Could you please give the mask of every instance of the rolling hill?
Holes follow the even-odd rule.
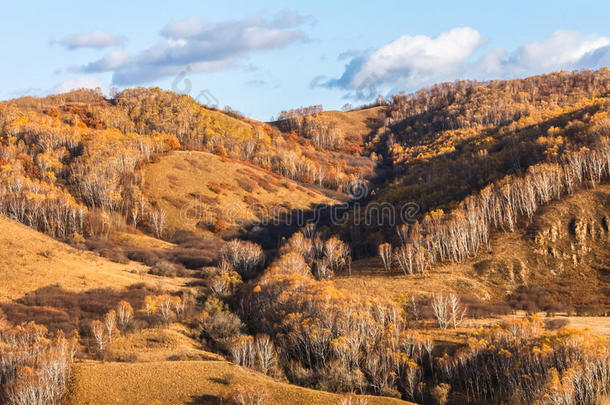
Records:
[[[267,397],[267,403],[436,403],[545,404],[551,398],[592,405],[607,399],[610,390],[608,342],[593,333],[608,337],[610,298],[610,70],[565,72],[507,81],[444,83],[352,111],[323,111],[319,105],[281,112],[277,121],[265,123],[196,103],[192,98],[155,88],[127,89],[106,100],[99,92],[82,90],[43,98],[23,98],[0,103],[0,344],[0,353],[26,353],[0,371],[0,400],[24,387],[44,386],[45,359],[58,359],[74,373],[63,399],[70,404],[155,403],[174,404],[221,403],[240,390]],[[294,225],[291,219],[325,206],[317,223]],[[66,387],[54,381],[58,398]],[[345,392],[363,394],[348,401]],[[408,219],[396,214],[410,207]],[[591,326],[594,332],[572,328]]]
[[[69,291],[77,292],[106,287],[121,288],[140,283],[156,284],[161,283],[172,289],[184,286],[187,280],[158,277],[147,274],[147,267],[137,262],[125,264],[115,263],[92,253],[64,244],[14,221],[0,215],[0,244],[2,248],[0,252],[0,275],[3,281],[0,293],[0,301],[4,302],[16,300],[33,291],[51,285],[57,285]]]
[[[340,203],[337,199],[324,195],[320,189],[301,185],[294,181],[252,165],[204,152],[175,151],[160,158],[158,162],[149,165],[145,168],[143,193],[152,202],[165,210],[168,216],[168,225],[176,229],[221,232],[230,227],[244,228],[255,224],[280,220],[281,216],[297,210],[310,210],[321,204],[331,205]]]
[[[299,387],[276,381],[268,377],[225,361],[210,360],[208,361],[179,361],[140,363],[98,363],[86,362],[75,365],[75,382],[67,400],[66,404],[92,404],[101,405],[121,403],[173,404],[219,404],[231,396],[233,391],[239,387],[265,387],[268,394],[268,403],[279,404],[341,404],[341,395]],[[397,399],[372,397],[367,398],[369,404],[409,404]]]
[[[610,238],[606,225],[610,199],[610,185],[604,184],[595,188],[582,191],[542,208],[534,220],[514,232],[497,232],[491,239],[489,248],[461,263],[440,264],[430,269],[427,274],[406,276],[398,271],[388,274],[378,257],[354,261],[352,267],[352,275],[340,275],[335,281],[337,286],[375,296],[382,294],[397,295],[405,293],[430,296],[438,291],[447,290],[457,291],[463,296],[471,296],[484,301],[500,302],[509,297],[524,302],[515,302],[521,309],[577,312],[583,315],[603,314],[610,304],[610,270],[607,253],[609,248]]]

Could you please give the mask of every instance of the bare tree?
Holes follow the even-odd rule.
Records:
[[[251,277],[255,274],[256,268],[264,262],[264,254],[262,248],[258,245],[251,242],[234,239],[226,244],[221,253],[221,258],[225,260],[232,265],[235,270],[243,277]]]
[[[123,329],[128,326],[133,316],[134,312],[132,306],[126,301],[123,300],[118,303],[116,311],[118,319],[118,323],[119,327]]]
[[[406,224],[401,224],[396,228],[396,232],[402,244],[404,244],[408,242],[409,238],[409,226]]]
[[[96,342],[98,349],[100,353],[104,351],[106,341],[105,334],[105,326],[102,322],[98,320],[94,320],[91,324],[91,331],[94,338]]]
[[[392,248],[390,244],[388,243],[384,243],[379,245],[378,250],[379,255],[382,261],[384,267],[386,271],[391,271],[392,261]]]
[[[153,227],[153,232],[157,238],[161,238],[163,235],[165,230],[167,218],[167,214],[165,210],[161,208],[157,209],[152,209],[149,214],[150,221]]]
[[[446,329],[449,325],[451,318],[450,304],[448,296],[445,294],[434,294],[432,298],[431,304],[438,326],[442,329]]]
[[[310,268],[305,261],[301,255],[295,252],[290,252],[285,254],[284,254],[273,263],[273,267],[277,267],[281,271],[285,273],[289,273],[294,272],[298,273],[304,276],[311,276],[311,272]]]
[[[324,244],[324,254],[330,268],[335,272],[337,272],[345,268],[346,264],[346,260],[350,255],[350,250],[347,244],[334,236],[327,240]]]
[[[239,365],[250,368],[254,367],[256,356],[256,348],[254,342],[254,337],[247,335],[245,336],[241,336],[234,340],[230,347],[230,351],[232,355],[234,362]]]
[[[104,319],[104,326],[105,324],[108,340],[109,344],[113,341],[115,333],[118,332],[116,326],[116,311],[114,310],[110,310],[105,314]]]
[[[450,293],[448,298],[451,320],[453,328],[457,328],[461,323],[467,311],[467,306],[463,305],[456,294],[452,292]]]
[[[165,323],[168,323],[172,314],[172,297],[169,295],[164,295],[159,298],[159,311],[161,315],[162,319]]]
[[[414,295],[411,295],[410,300],[410,304],[411,312],[415,320],[419,320],[420,318],[420,313],[419,306],[416,299]]]
[[[330,267],[327,258],[322,259],[318,260],[314,263],[315,273],[316,278],[320,280],[329,280],[333,278],[334,273]]]
[[[406,243],[397,249],[394,255],[396,261],[404,274],[413,274],[414,268],[415,257],[415,253],[413,247],[411,243]]]
[[[268,335],[257,335],[255,339],[255,346],[258,369],[265,374],[269,374],[275,364],[276,360],[275,353],[275,349],[273,344]]]

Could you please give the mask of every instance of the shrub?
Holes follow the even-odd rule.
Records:
[[[123,249],[109,241],[104,239],[100,239],[96,238],[87,240],[85,244],[87,248],[97,253],[101,256],[105,257],[114,262],[125,264],[127,264],[129,261]]]
[[[450,390],[451,390],[451,386],[445,383],[441,383],[433,388],[431,392],[431,395],[438,405],[443,405],[447,404]]]
[[[264,386],[259,384],[260,385],[254,385],[240,386],[236,387],[232,394],[230,398],[230,403],[237,405],[262,405],[267,404],[270,398],[269,394]]]
[[[233,266],[236,271],[244,278],[249,278],[255,275],[258,266],[262,264],[264,260],[264,254],[262,248],[258,245],[254,243],[246,241],[241,241],[234,239],[226,244],[221,253],[221,257]]]
[[[216,345],[223,350],[227,350],[231,341],[238,337],[243,326],[241,320],[227,309],[226,305],[216,298],[208,298],[204,306],[204,310],[200,317],[201,337]]]
[[[223,188],[220,184],[212,182],[211,182],[207,184],[207,188],[214,193],[219,194],[222,192]]]
[[[544,324],[545,328],[549,330],[557,330],[569,324],[569,320],[564,318],[555,318],[553,319],[545,319]]]
[[[134,249],[127,252],[127,257],[131,260],[139,262],[144,264],[148,266],[152,266],[159,261],[160,257],[156,252],[150,249]]]
[[[183,266],[170,262],[166,260],[161,260],[156,262],[154,266],[149,270],[149,273],[154,275],[168,277],[184,276],[187,273]]]
[[[339,404],[342,405],[368,405],[368,399],[364,397],[359,397],[353,394],[347,394],[341,397]]]
[[[226,222],[222,217],[218,216],[217,217],[217,218],[212,227],[212,228],[215,233],[219,233],[224,231],[228,228],[228,224]]]
[[[256,187],[256,182],[252,180],[245,178],[239,178],[238,177],[237,182],[240,187],[247,192],[253,192]]]

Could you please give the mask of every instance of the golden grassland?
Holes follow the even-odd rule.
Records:
[[[70,405],[97,404],[221,404],[239,386],[264,386],[269,395],[269,404],[339,404],[340,395],[299,387],[275,380],[263,374],[228,362],[222,356],[202,350],[196,341],[187,336],[189,331],[181,324],[173,324],[165,328],[151,328],[125,334],[114,341],[111,348],[114,358],[129,358],[129,362],[108,361],[104,362],[90,360],[80,361],[75,364],[73,378],[66,403]],[[407,403],[396,399],[376,397],[369,397],[369,404],[394,404]]]
[[[438,268],[423,275],[418,274],[408,275],[395,271],[388,273],[384,270],[380,258],[369,258],[353,262],[352,275],[342,274],[337,276],[334,280],[337,287],[358,292],[363,295],[372,298],[383,296],[396,296],[402,294],[413,294],[429,296],[436,292],[452,290],[458,293],[467,291],[473,293],[484,299],[488,299],[492,293],[491,289],[480,281],[470,276],[467,272],[466,266],[453,266],[449,268]]]
[[[114,357],[121,359],[129,359],[139,362],[159,362],[178,359],[185,360],[224,360],[223,356],[203,350],[198,342],[190,336],[190,331],[183,325],[178,323],[174,323],[165,328],[160,328],[154,327],[142,329],[134,332],[125,333],[112,342],[111,350]]]
[[[126,246],[138,248],[161,249],[161,250],[174,248],[177,246],[172,243],[155,238],[139,232],[124,232],[118,231],[113,234],[111,238],[114,242],[121,246]]]
[[[183,278],[173,279],[148,275],[146,266],[134,262],[127,264],[115,263],[89,252],[79,250],[51,238],[5,217],[0,216],[0,295],[0,302],[11,301],[39,288],[57,284],[67,290],[76,292],[105,287],[121,288],[138,283],[162,284],[166,289],[177,289],[189,281]]]
[[[75,365],[74,374],[74,382],[70,388],[70,393],[66,403],[70,405],[145,404],[222,404],[224,398],[228,398],[237,386],[265,386],[270,396],[269,404],[339,404],[341,396],[333,393],[304,388],[276,381],[264,375],[221,360],[207,361],[174,361],[139,363],[126,363],[85,361]],[[407,404],[397,399],[377,397],[368,397],[370,404]]]
[[[325,111],[319,114],[321,118],[335,125],[335,127],[344,133],[348,138],[352,137],[355,139],[364,137],[370,133],[374,127],[378,127],[371,121],[384,118],[383,117],[388,108],[383,106],[381,106],[345,112],[341,111]]]
[[[256,223],[275,212],[301,209],[305,210],[313,208],[316,204],[333,204],[338,202],[313,188],[306,188],[293,181],[257,167],[205,152],[175,151],[161,157],[159,162],[148,165],[145,170],[145,179],[144,192],[150,200],[154,201],[167,212],[169,225],[177,229],[197,230],[197,222],[209,220],[211,226],[220,216],[228,225]]]

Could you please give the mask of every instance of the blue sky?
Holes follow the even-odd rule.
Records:
[[[463,78],[480,80],[518,77],[562,69],[596,68],[610,64],[610,1],[517,1],[507,2],[437,1],[433,2],[391,1],[376,3],[369,1],[265,1],[184,1],[164,2],[107,0],[103,2],[13,2],[3,7],[0,25],[0,41],[4,57],[0,67],[0,99],[7,99],[25,95],[42,95],[78,87],[101,86],[107,93],[111,87],[155,86],[187,92],[202,102],[230,107],[264,121],[284,109],[319,103],[328,109],[339,108],[347,102],[357,105],[367,102],[379,93],[409,92],[436,82]]]

